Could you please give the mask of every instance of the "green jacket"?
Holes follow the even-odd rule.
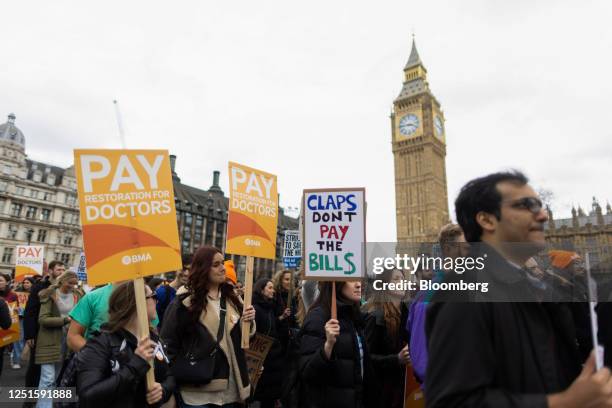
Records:
[[[56,303],[56,288],[53,286],[39,293],[41,305],[38,322],[39,322],[39,331],[36,342],[35,351],[35,364],[59,363],[67,356],[62,356],[62,343],[65,342],[63,327],[71,321],[67,318],[62,318]],[[83,295],[79,290],[75,290],[73,294],[75,298],[75,305]]]

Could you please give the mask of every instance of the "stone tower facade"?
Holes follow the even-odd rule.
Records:
[[[397,238],[398,242],[408,243],[423,242],[434,242],[441,227],[449,221],[448,199],[445,161],[446,147],[445,118],[440,104],[431,92],[426,77],[427,71],[421,60],[413,39],[411,54],[404,70],[404,82],[400,93],[393,103],[393,111],[391,115],[392,137],[392,149],[394,157]]]

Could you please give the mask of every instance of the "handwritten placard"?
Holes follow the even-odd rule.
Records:
[[[250,347],[244,350],[247,364],[247,369],[252,389],[253,391],[256,387],[259,379],[262,373],[262,365],[263,367],[267,355],[275,339],[257,332],[250,340]]]
[[[364,250],[365,236],[365,188],[352,188],[350,189],[326,189],[304,190],[303,202],[304,214],[304,279],[321,280],[351,280],[363,278],[365,274]]]

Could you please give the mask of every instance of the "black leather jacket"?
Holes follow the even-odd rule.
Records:
[[[98,336],[89,340],[84,348],[78,353],[77,362],[77,390],[79,397],[80,407],[85,408],[120,408],[147,407],[146,401],[146,374],[150,365],[143,359],[134,353],[137,346],[137,339],[129,332],[122,329],[114,333],[104,331]],[[159,406],[170,398],[175,388],[174,378],[170,373],[164,354],[159,352],[154,360],[155,381],[161,384],[163,389],[163,396],[161,401],[153,406]],[[152,331],[150,335],[153,341],[160,341]]]

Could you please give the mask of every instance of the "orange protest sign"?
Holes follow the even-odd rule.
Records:
[[[16,250],[15,275],[15,282],[19,282],[23,281],[25,277],[32,277],[36,275],[42,275],[43,271],[44,255],[44,246],[17,246]]]
[[[12,323],[9,329],[0,329],[0,348],[12,343],[19,341],[20,337],[20,332],[18,310],[18,306],[17,302],[12,302],[7,304],[8,305],[12,321]]]
[[[270,259],[275,259],[278,209],[277,176],[229,161],[230,194],[226,249],[226,253]]]
[[[405,376],[404,399],[404,408],[425,408],[425,401],[424,397],[423,392],[418,382],[416,381],[413,370],[412,365],[408,364],[406,367]]]
[[[172,178],[167,150],[75,150],[75,164],[81,220],[87,264],[88,283],[92,286],[122,280],[133,279],[166,271],[180,269],[181,261]]]

